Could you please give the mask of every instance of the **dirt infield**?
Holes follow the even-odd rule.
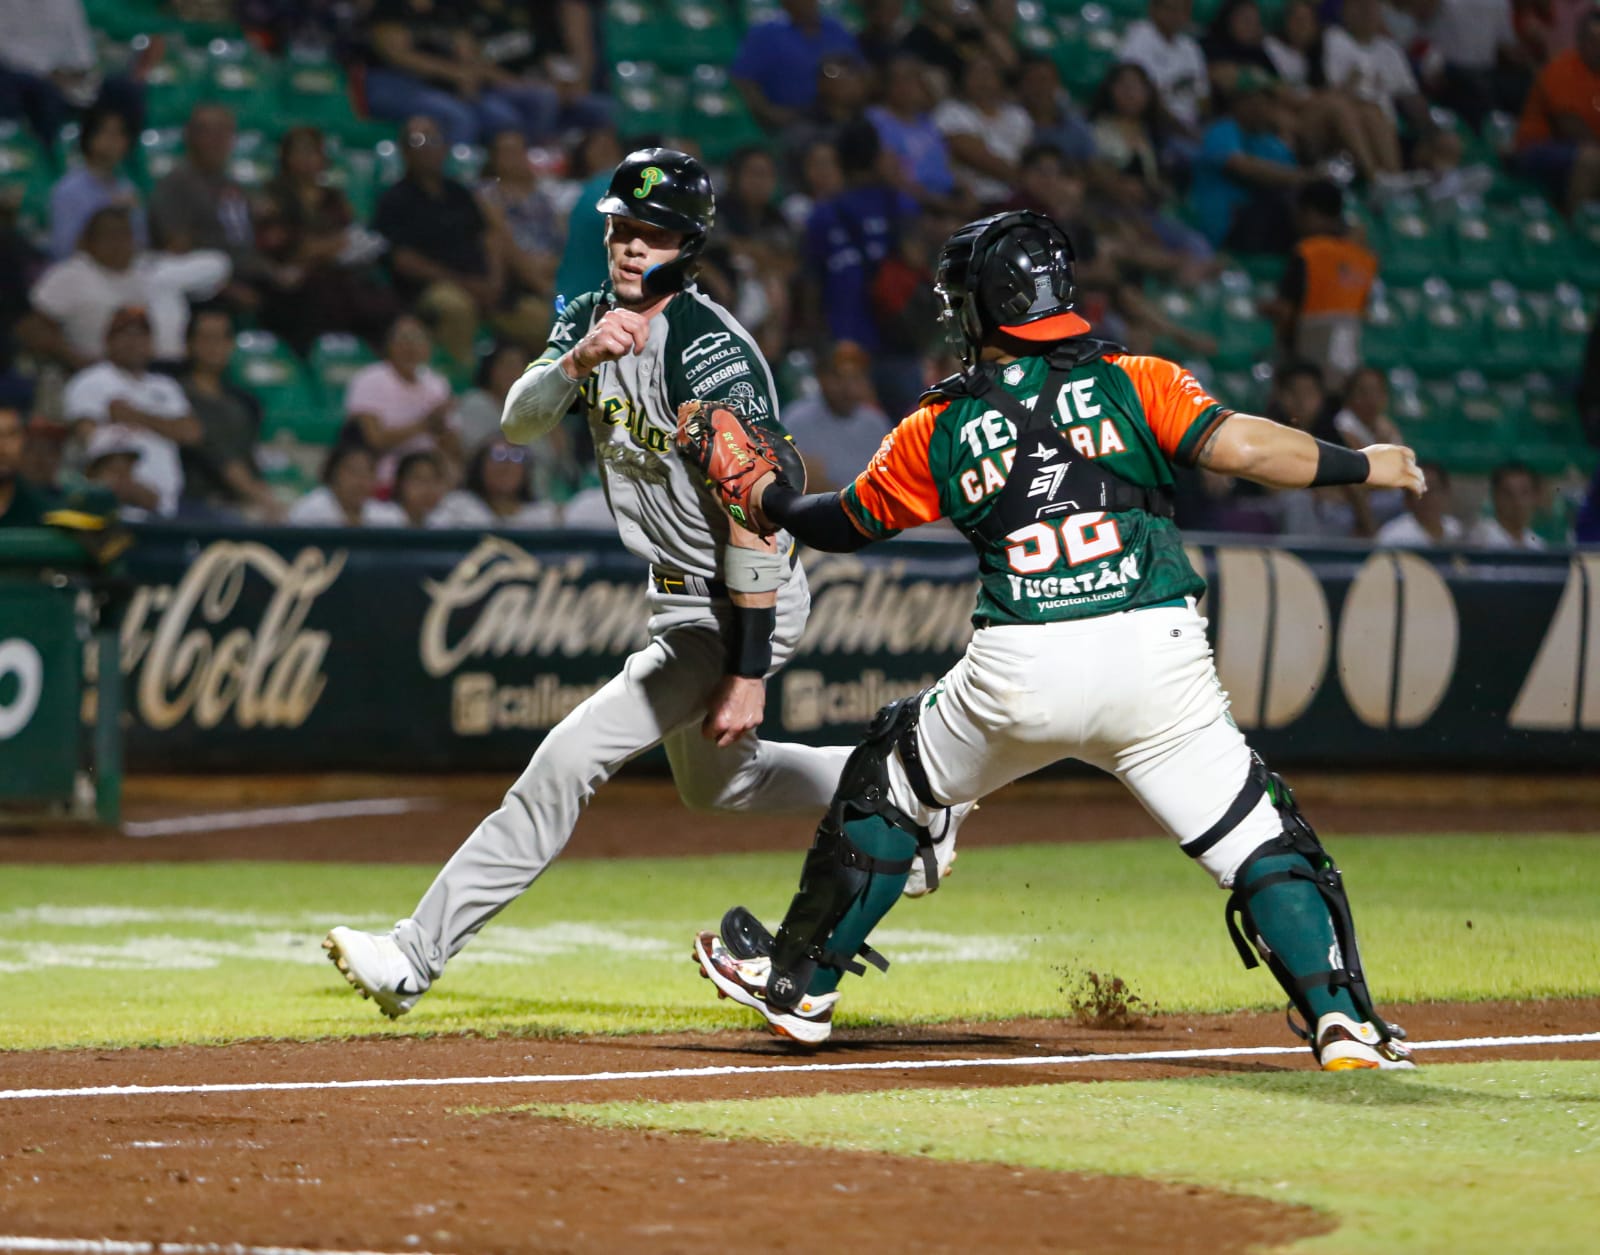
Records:
[[[751,1239],[774,1251],[900,1249],[1233,1253],[1330,1230],[1328,1216],[1257,1199],[1149,1181],[717,1141],[699,1137],[595,1129],[506,1107],[531,1102],[731,1098],[924,1086],[1016,1085],[1309,1067],[1309,1053],[1195,1061],[1109,1061],[1008,1067],[982,1061],[1288,1044],[1280,1016],[1168,1017],[1140,1031],[1100,1032],[1049,1022],[845,1030],[827,1052],[801,1056],[756,1032],[597,1039],[374,1038],[333,1043],[250,1043],[224,1048],[0,1054],[0,1089],[433,1079],[444,1083],[398,1088],[0,1098],[0,1234],[397,1251],[704,1251]],[[1584,1032],[1600,1021],[1600,1000],[1408,1008],[1405,1018],[1415,1040]],[[976,1061],[960,1069],[763,1073],[774,1064],[951,1061]],[[1454,1051],[1449,1058],[1595,1057],[1600,1048],[1589,1044]],[[727,1075],[617,1077],[614,1073],[738,1067]],[[458,1078],[533,1076],[543,1080],[468,1086]]]

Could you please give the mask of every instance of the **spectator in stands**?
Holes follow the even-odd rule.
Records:
[[[717,230],[706,255],[708,264],[702,268],[702,285],[721,283],[726,299],[716,297],[733,310],[741,324],[754,336],[764,356],[773,362],[782,357],[789,322],[790,290],[796,268],[797,239],[775,203],[778,179],[776,164],[767,149],[752,147],[736,151],[730,158],[717,205]]]
[[[1423,65],[1431,95],[1466,121],[1475,130],[1481,130],[1484,119],[1493,109],[1514,112],[1522,106],[1532,80],[1533,62],[1514,31],[1511,4],[1506,0],[1426,0],[1417,16],[1422,20],[1421,35],[1428,49]]]
[[[1054,61],[1047,56],[1036,55],[1023,58],[1018,83],[1018,99],[1033,123],[1033,143],[1050,145],[1068,161],[1085,162],[1094,157],[1094,139],[1092,129],[1073,103],[1070,95],[1061,83],[1058,69]]]
[[[1345,444],[1358,450],[1374,443],[1404,443],[1403,435],[1390,414],[1390,397],[1387,377],[1377,367],[1363,366],[1350,375],[1346,385],[1343,407],[1334,415],[1333,424]]]
[[[1189,202],[1195,222],[1212,244],[1247,253],[1286,253],[1293,240],[1292,193],[1315,175],[1297,166],[1293,152],[1274,129],[1276,114],[1271,81],[1247,68],[1236,74],[1229,112],[1207,126],[1194,166]]]
[[[1516,165],[1522,172],[1548,182],[1552,192],[1572,213],[1587,201],[1600,200],[1600,6],[1591,7],[1579,26],[1576,46],[1555,57],[1540,71],[1525,104],[1516,136]]]
[[[604,128],[586,134],[574,146],[569,164],[570,177],[581,180],[566,223],[564,249],[555,278],[555,291],[569,299],[600,288],[608,276],[604,243],[604,219],[595,206],[606,190],[615,167],[625,154],[614,129]],[[642,137],[633,146],[649,146]]]
[[[225,251],[232,261],[233,276],[224,295],[235,308],[254,310],[260,299],[252,285],[264,274],[256,249],[248,194],[228,173],[235,140],[235,120],[230,110],[217,103],[201,103],[192,110],[184,131],[184,156],[151,192],[149,210],[152,235],[178,252],[196,249]]]
[[[506,396],[527,365],[527,355],[519,346],[498,343],[491,352],[480,358],[473,388],[460,398],[456,411],[456,422],[463,447],[477,449],[486,441],[498,436]]]
[[[267,521],[281,521],[284,512],[261,475],[254,456],[262,418],[255,398],[228,382],[228,370],[236,347],[231,316],[222,309],[201,309],[190,320],[187,339],[188,358],[179,382],[202,431],[200,441],[181,450],[185,482],[183,502],[205,512],[227,516],[237,513]]]
[[[786,196],[781,207],[785,220],[797,234],[804,232],[814,209],[844,191],[845,183],[837,148],[833,143],[815,142],[800,155],[800,185]]]
[[[436,452],[419,448],[400,457],[395,472],[391,501],[403,511],[405,525],[418,528],[431,526],[430,520],[445,500],[447,489],[446,468]]]
[[[136,253],[131,217],[126,207],[107,207],[92,214],[82,233],[79,252],[45,270],[31,292],[32,313],[18,328],[19,334],[34,352],[75,370],[99,358],[113,311],[132,304],[145,309],[154,332],[152,351],[163,366],[177,363],[184,357],[184,336],[192,301],[214,297],[226,284],[232,267],[226,254],[216,250],[171,251],[165,248],[142,254]]]
[[[435,528],[464,528],[495,527],[535,529],[558,526],[560,509],[549,500],[537,500],[532,483],[536,446],[516,446],[496,435],[479,444],[468,467],[464,489],[447,494],[440,505],[427,517],[426,525]]]
[[[459,364],[474,361],[473,345],[478,322],[499,306],[506,285],[500,251],[490,246],[488,221],[478,200],[464,184],[445,175],[446,146],[437,125],[430,117],[412,117],[403,133],[405,175],[380,196],[372,226],[390,242],[389,263],[398,293],[407,305],[415,307],[433,322],[441,344]]]
[[[818,393],[785,406],[783,421],[806,462],[808,483],[812,491],[832,491],[846,487],[873,456],[892,426],[883,412],[874,402],[867,356],[859,346],[845,342],[818,356]]]
[[[1323,39],[1323,69],[1327,84],[1361,102],[1358,112],[1376,165],[1379,186],[1403,168],[1397,120],[1403,116],[1415,136],[1427,136],[1435,129],[1426,103],[1403,49],[1385,33],[1381,0],[1344,0],[1341,25],[1329,27]]]
[[[1258,0],[1227,0],[1213,18],[1200,44],[1207,66],[1212,96],[1225,98],[1232,88],[1233,79],[1240,69],[1249,67],[1276,78],[1278,70],[1265,42],[1265,33]]]
[[[0,118],[26,118],[44,145],[53,146],[61,129],[76,111],[98,106],[117,110],[124,116],[129,133],[136,133],[143,123],[142,89],[128,76],[101,77],[95,41],[81,0],[0,0],[0,95]]]
[[[594,36],[594,8],[593,0],[550,0],[531,4],[522,0],[470,0],[466,21],[482,63],[490,68],[489,83],[521,86],[547,84],[554,98],[553,119],[541,133],[525,135],[526,142],[547,141],[561,135],[607,125],[612,112],[608,97],[593,91],[597,61]]]
[[[899,50],[910,27],[909,21],[905,16],[905,0],[864,0],[859,6],[861,14],[861,24],[855,36],[861,56],[880,76],[886,74],[889,64]]]
[[[137,473],[142,451],[129,430],[114,423],[92,429],[85,442],[83,476],[85,482],[108,493],[115,502],[117,514],[124,519],[137,520],[160,514],[161,497],[153,488],[139,479]]]
[[[42,516],[48,505],[46,495],[21,475],[27,435],[21,411],[12,406],[0,404],[0,527],[37,526],[42,523]]]
[[[985,209],[1005,202],[1016,179],[1018,161],[1032,139],[1033,123],[1026,110],[1011,100],[995,60],[980,52],[968,57],[956,97],[943,101],[934,111],[932,119],[946,138],[957,180]]]
[[[1543,550],[1546,544],[1532,529],[1531,524],[1537,510],[1541,488],[1538,476],[1527,466],[1515,461],[1498,465],[1491,474],[1491,490],[1492,516],[1478,519],[1468,533],[1468,543],[1485,548],[1501,549]]]
[[[1278,298],[1270,310],[1292,357],[1317,363],[1328,386],[1337,390],[1362,361],[1362,334],[1365,309],[1378,269],[1378,257],[1353,237],[1344,216],[1344,193],[1338,185],[1325,178],[1301,186],[1296,199],[1298,239],[1279,282]]]
[[[895,158],[901,190],[923,204],[948,202],[957,191],[945,136],[930,114],[933,99],[926,66],[914,56],[903,53],[892,56],[885,70],[884,103],[868,107],[866,114],[876,128],[883,147]]]
[[[16,370],[16,360],[22,322],[29,314],[29,294],[33,279],[42,263],[39,253],[17,225],[17,200],[0,195],[0,406],[14,406],[25,413],[32,404],[34,392],[33,379]]]
[[[1111,68],[1101,83],[1090,106],[1096,158],[1112,171],[1134,174],[1145,188],[1160,194],[1164,189],[1158,154],[1159,130],[1163,116],[1153,83],[1144,67],[1134,62],[1124,62]]]
[[[1209,94],[1209,79],[1206,60],[1198,42],[1187,32],[1191,19],[1191,0],[1150,0],[1147,18],[1131,23],[1118,50],[1118,60],[1142,65],[1152,81],[1163,110],[1179,132],[1192,136],[1198,135]]]
[[[1574,542],[1580,545],[1600,545],[1600,468],[1597,468],[1578,511],[1574,525]],[[5,519],[0,515],[0,525]]]
[[[204,432],[178,382],[169,376],[150,371],[152,352],[150,319],[142,307],[124,306],[113,313],[105,335],[105,360],[78,373],[68,382],[62,397],[63,416],[86,438],[97,426],[116,425],[140,453],[132,477],[155,494],[154,512],[167,516],[175,514],[185,485],[179,448],[199,446]]]
[[[53,492],[59,490],[64,459],[64,448],[71,435],[71,427],[67,423],[35,414],[28,422],[21,471],[22,477],[38,488]]]
[[[95,108],[86,114],[80,126],[79,145],[84,164],[65,173],[51,189],[49,213],[51,258],[62,261],[75,250],[85,224],[95,211],[110,205],[130,210],[136,245],[142,248],[149,238],[143,210],[133,184],[120,170],[131,149],[132,137],[123,115],[108,108]]]
[[[100,359],[113,313],[123,306],[144,306],[149,298],[145,283],[135,267],[136,244],[128,209],[110,206],[95,212],[84,226],[77,253],[45,270],[30,292],[31,311],[18,325],[18,337],[33,353],[77,371]]]
[[[1405,512],[1394,517],[1379,528],[1374,538],[1376,545],[1409,548],[1422,548],[1461,543],[1464,528],[1452,512],[1453,504],[1450,476],[1443,467],[1433,463],[1425,463],[1421,466],[1427,490],[1422,496],[1404,492]]]
[[[754,25],[748,31],[729,72],[756,121],[768,131],[777,131],[800,121],[816,100],[818,70],[824,58],[836,54],[859,59],[860,53],[853,36],[836,19],[821,12],[820,0],[783,0],[784,17]]]
[[[547,299],[554,295],[554,279],[564,243],[563,215],[549,186],[540,180],[520,133],[507,130],[496,134],[489,145],[483,179],[478,188],[479,196],[506,233],[508,269],[527,290]]]
[[[350,333],[377,344],[397,311],[393,293],[369,278],[369,267],[382,250],[383,242],[359,224],[345,194],[327,181],[327,158],[322,133],[312,126],[295,126],[280,137],[277,173],[266,189],[255,214],[257,245],[265,263],[261,323],[303,355],[323,333]]]
[[[1354,486],[1284,490],[1272,493],[1266,503],[1283,535],[1345,537],[1356,534],[1362,521],[1356,505],[1360,495]],[[1278,371],[1275,381],[1271,417],[1323,439],[1333,434],[1326,427],[1325,411],[1326,393],[1318,367],[1307,362],[1290,362]]]
[[[970,57],[987,55],[1008,73],[1016,68],[1019,60],[1017,50],[1010,37],[1010,29],[997,27],[982,8],[970,4],[960,5],[954,0],[921,0],[918,19],[904,38],[902,49],[943,73],[947,89],[955,86],[961,79],[966,62]]]
[[[503,69],[484,57],[470,31],[463,5],[432,0],[374,0],[369,19],[365,83],[368,106],[374,117],[396,121],[415,116],[428,117],[441,129],[449,145],[475,143],[503,129],[517,129],[531,142],[553,136],[562,104],[551,85]]]
[[[818,139],[835,140],[841,130],[861,117],[869,95],[866,65],[856,54],[833,53],[825,57],[818,68],[816,94],[812,104],[799,121],[783,132],[784,149],[794,150]]]
[[[1321,56],[1322,27],[1316,6],[1309,0],[1291,0],[1282,11],[1279,33],[1265,33],[1261,42],[1271,61],[1274,74],[1288,87],[1297,91],[1313,88],[1321,84]]]
[[[285,520],[292,525],[312,527],[404,526],[406,519],[403,511],[393,503],[376,500],[373,495],[377,487],[376,456],[358,439],[346,435],[330,449],[322,471],[322,485],[293,502]]]
[[[414,316],[402,315],[391,328],[385,346],[385,358],[356,370],[347,385],[344,406],[346,416],[358,431],[362,442],[382,458],[378,470],[382,481],[391,482],[398,457],[419,450],[439,451],[458,467],[461,461],[461,447],[453,417],[454,403],[448,381],[427,366],[432,346],[424,325]]]
[[[920,361],[892,359],[880,352],[880,338],[870,296],[872,281],[884,259],[895,249],[906,224],[916,212],[915,203],[883,177],[883,154],[875,127],[864,119],[839,137],[839,160],[845,180],[844,191],[816,206],[806,224],[804,297],[807,316],[802,316],[802,326],[824,325],[830,339],[853,341],[873,356],[879,395],[898,412],[901,401],[921,390]]]

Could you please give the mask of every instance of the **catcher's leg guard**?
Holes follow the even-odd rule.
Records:
[[[1286,783],[1253,754],[1251,778],[1241,796],[1266,794],[1282,817],[1283,833],[1256,849],[1237,870],[1225,913],[1230,935],[1247,969],[1264,962],[1309,1027],[1327,1012],[1340,1012],[1359,1022],[1370,1022],[1385,1041],[1396,1033],[1375,1011],[1362,970],[1350,907],[1339,870],[1300,811]],[[1290,1027],[1304,1039],[1310,1033],[1290,1019]]]
[[[772,943],[772,969],[767,988],[768,1003],[780,1008],[793,1007],[804,994],[831,992],[844,972],[864,973],[857,955],[885,971],[889,963],[864,943],[867,936],[898,899],[916,856],[934,864],[931,835],[889,800],[886,761],[897,749],[923,804],[934,805],[915,752],[915,728],[921,695],[890,704],[877,714],[864,739],[847,761],[834,797],[805,861],[800,887]],[[929,884],[937,883],[936,864],[928,867]]]

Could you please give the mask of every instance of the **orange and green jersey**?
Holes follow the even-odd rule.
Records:
[[[1029,475],[1027,496],[1048,499],[1071,458],[1089,459],[1096,470],[1146,490],[1171,490],[1173,465],[1192,465],[1201,445],[1229,414],[1188,371],[1164,359],[1112,353],[1074,366],[1054,401],[1050,416],[1070,455],[1017,458],[1017,432],[1009,419],[980,396],[930,397],[887,436],[868,466],[840,496],[854,524],[875,540],[948,516],[978,551],[981,584],[974,620],[991,623],[1034,623],[1076,619],[1165,603],[1202,593],[1205,585],[1185,556],[1179,531],[1171,520],[1141,509],[1083,511],[1032,518],[1002,535],[980,528],[1011,476]],[[1051,368],[1043,357],[1029,357],[998,369],[994,384],[1031,405]]]

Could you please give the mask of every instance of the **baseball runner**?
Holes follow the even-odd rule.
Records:
[[[1412,1067],[1409,1053],[1371,1005],[1341,876],[1280,779],[1252,752],[1229,716],[1196,603],[1206,586],[1188,562],[1173,518],[1171,466],[1198,466],[1275,487],[1361,484],[1424,491],[1411,449],[1383,444],[1355,451],[1220,405],[1180,366],[1095,339],[1074,309],[1073,256],[1069,238],[1045,216],[1012,212],[969,223],[946,242],[936,272],[944,319],[963,347],[964,372],[941,383],[890,434],[864,472],[840,494],[802,496],[772,456],[766,436],[726,404],[688,408],[680,423],[679,446],[726,501],[763,530],[781,528],[820,550],[848,550],[948,516],[977,549],[981,581],[973,637],[964,657],[928,692],[885,707],[851,756],[805,861],[799,889],[775,937],[742,907],[696,939],[695,958],[720,992],[761,1013],[775,1032],[810,1045],[828,1039],[842,974],[882,960],[865,945],[927,840],[927,824],[944,806],[979,798],[1026,773],[1071,756],[1116,775],[1224,890],[1230,933],[1247,968],[1264,962],[1306,1021],[1305,1035],[1324,1070]]]
[[[788,659],[801,635],[810,605],[807,584],[791,539],[781,532],[765,539],[733,523],[672,449],[678,407],[692,401],[736,404],[795,478],[803,477],[802,463],[779,422],[771,374],[752,339],[727,310],[697,291],[690,274],[714,221],[711,179],[695,157],[671,149],[643,149],[624,158],[597,208],[605,217],[610,283],[564,305],[545,351],[509,392],[501,421],[507,438],[525,444],[550,432],[580,396],[587,411],[606,492],[624,546],[650,564],[650,639],[615,678],[554,727],[503,800],[450,859],[412,913],[384,935],[335,926],[322,944],[347,981],[393,1019],[407,1012],[475,933],[527,888],[562,851],[589,796],[627,761],[663,743],[682,799],[695,809],[772,811],[823,807],[834,792],[849,747],[816,748],[762,741],[754,735],[764,713],[765,679]],[[944,862],[953,857],[954,818],[945,817]],[[914,893],[937,888],[937,866],[909,889]]]

